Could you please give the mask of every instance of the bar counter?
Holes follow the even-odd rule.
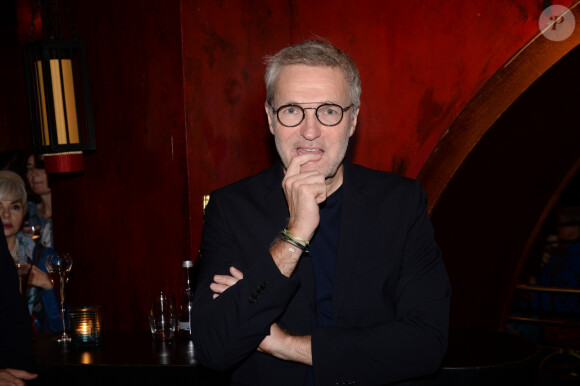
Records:
[[[210,371],[196,362],[192,344],[177,337],[170,343],[153,342],[150,332],[127,331],[123,332],[104,332],[101,345],[94,347],[78,347],[71,343],[63,344],[54,340],[54,334],[41,334],[36,336],[33,343],[38,379],[27,383],[31,386],[42,385],[60,386],[77,385],[103,385],[107,386],[122,385],[150,385],[171,386],[175,385],[204,386],[216,386],[229,385],[229,375]],[[502,333],[466,330],[451,330],[449,348],[435,382],[436,386],[483,386],[501,384],[533,386],[537,374],[536,359],[537,348],[534,344],[520,337]]]
[[[54,340],[54,334],[41,334],[34,337],[33,348],[35,359],[35,370],[39,375],[38,379],[27,383],[32,386],[39,385],[108,385],[213,385],[217,386],[229,384],[229,376],[214,372],[200,365],[196,362],[192,343],[176,338],[170,343],[153,342],[150,332],[126,331],[122,332],[104,332],[101,345],[95,347],[77,346],[72,343],[60,343]]]

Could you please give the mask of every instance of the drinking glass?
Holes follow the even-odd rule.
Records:
[[[20,257],[19,260],[15,263],[19,279],[19,289],[20,293],[23,297],[26,295],[26,291],[28,283],[29,277],[32,267],[32,260],[28,257]]]
[[[41,234],[42,229],[40,225],[32,225],[30,226],[31,232],[31,237],[34,241],[35,240],[41,237],[42,233]]]
[[[175,333],[176,321],[175,303],[174,296],[164,291],[150,297],[149,318],[150,326],[153,339],[159,341],[169,341],[173,339]]]
[[[69,342],[71,339],[70,335],[66,333],[65,312],[65,308],[64,304],[65,300],[65,286],[68,280],[73,261],[69,253],[60,253],[58,254],[54,254],[47,256],[45,265],[49,273],[49,276],[53,284],[55,293],[60,303],[61,313],[61,317],[63,328],[63,333],[57,337],[57,341],[62,342]]]

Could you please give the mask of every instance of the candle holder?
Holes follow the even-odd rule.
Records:
[[[102,340],[101,331],[102,319],[100,307],[78,307],[71,309],[70,315],[72,340],[73,344],[80,346],[96,346],[100,345]]]

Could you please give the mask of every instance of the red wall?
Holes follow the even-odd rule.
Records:
[[[72,305],[102,305],[106,328],[127,329],[146,329],[148,325],[146,312],[149,293],[163,286],[177,292],[180,261],[191,256],[189,238],[189,211],[186,161],[179,0],[139,2],[95,1],[73,2],[79,36],[87,41],[97,144],[97,151],[85,156],[85,170],[82,175],[54,176],[52,182],[54,197],[55,242],[57,249],[67,249],[76,257],[70,284],[70,301]]]
[[[274,158],[264,111],[263,56],[282,47],[316,35],[324,37],[352,54],[360,69],[363,84],[362,107],[352,155],[354,162],[415,177],[449,125],[481,87],[512,55],[538,32],[537,22],[541,9],[537,2],[492,0],[467,2],[459,0],[428,2],[413,0],[404,2],[364,1],[256,1],[232,0],[106,1],[88,0],[71,4],[79,36],[87,42],[98,151],[86,155],[84,174],[53,177],[56,249],[71,251],[76,258],[71,281],[71,305],[102,305],[107,329],[146,329],[146,308],[148,292],[164,283],[173,290],[178,290],[179,262],[198,248],[201,230],[201,196],[218,187],[266,167]],[[21,9],[29,6],[29,1],[17,0]],[[0,106],[1,114],[12,114],[6,107]]]
[[[26,101],[22,55],[19,46],[26,41],[27,27],[32,17],[25,9],[18,13],[17,2],[13,1],[0,1],[0,151],[16,148],[24,149],[30,142],[28,121],[29,119]]]

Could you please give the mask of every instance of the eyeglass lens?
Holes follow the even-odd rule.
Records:
[[[278,119],[282,125],[290,127],[297,126],[303,121],[305,114],[305,110],[311,109],[315,111],[315,115],[320,123],[326,126],[334,126],[341,122],[343,115],[343,108],[334,104],[324,104],[314,108],[302,108],[301,106],[293,105],[285,105],[280,107],[277,111],[277,115]]]

